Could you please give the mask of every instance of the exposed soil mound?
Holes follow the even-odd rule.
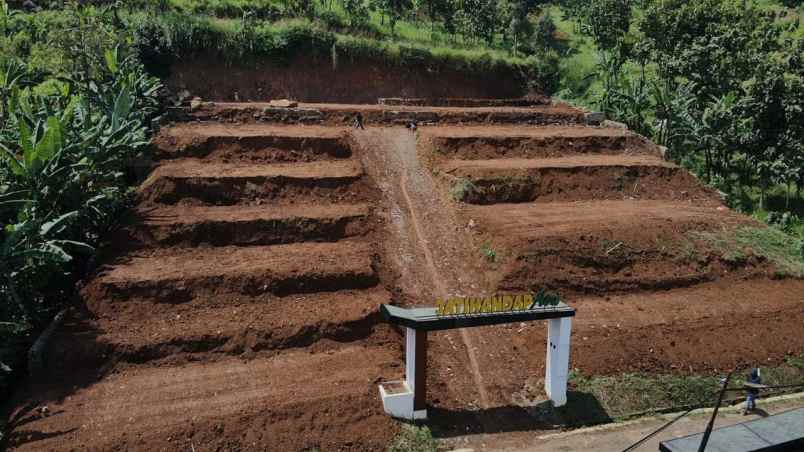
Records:
[[[716,233],[759,224],[724,207],[718,198],[681,169],[660,159],[659,149],[622,129],[545,125],[583,122],[583,112],[564,106],[458,108],[305,104],[293,110],[258,104],[205,104],[181,112],[191,118],[239,121],[250,124],[193,124],[164,130],[157,141],[160,164],[140,189],[141,203],[110,244],[101,265],[82,289],[83,301],[56,333],[47,372],[16,397],[9,446],[19,450],[384,450],[400,425],[383,414],[376,383],[401,378],[405,371],[400,331],[379,323],[378,304],[432,305],[435,298],[554,289],[579,311],[573,322],[571,368],[587,375],[640,371],[685,373],[716,372],[737,364],[776,363],[804,347],[802,334],[804,280],[779,280],[772,262],[745,249],[728,259],[698,232]],[[545,327],[539,322],[433,333],[429,345],[429,414],[449,434],[498,431],[500,425],[523,430],[555,430],[533,407],[514,407],[544,372]],[[454,201],[449,194],[455,181],[466,181],[478,189],[477,205]],[[454,124],[514,122],[538,127],[432,126],[426,122]],[[358,112],[365,114],[367,129],[346,132],[342,126]],[[252,124],[262,120],[340,125],[333,128]],[[418,135],[394,126],[413,118],[421,121]],[[52,416],[30,411],[46,403]],[[445,152],[437,153],[432,139],[443,140]]]
[[[314,162],[301,165],[274,165],[264,167],[247,164],[206,164],[193,160],[177,160],[158,167],[139,189],[142,199],[152,203],[169,204],[183,203],[192,205],[205,204],[209,205],[315,203],[323,202],[354,203],[370,200],[376,193],[363,178],[363,172],[358,162],[351,160],[339,160],[335,162]]]
[[[532,159],[566,157],[589,154],[624,154],[659,155],[658,148],[641,137],[623,129],[573,126],[552,126],[528,129],[513,127],[489,127],[475,126],[477,127],[422,129],[422,147],[433,152],[433,157],[447,159],[479,160],[505,158],[519,158]]]
[[[474,222],[478,239],[499,255],[499,291],[537,290],[544,286],[563,294],[598,294],[661,290],[693,285],[722,278],[750,278],[775,275],[775,267],[760,256],[749,255],[741,261],[725,259],[702,243],[691,238],[688,233],[694,231],[720,230],[753,223],[751,220],[718,207],[715,203],[708,206],[689,202],[663,201],[614,201],[514,204],[500,204],[463,210],[464,215]]]
[[[397,430],[375,399],[377,378],[398,378],[401,361],[398,333],[379,322],[378,306],[395,300],[395,270],[383,261],[381,242],[386,235],[378,201],[379,188],[367,177],[343,130],[297,129],[286,131],[261,125],[227,128],[214,125],[186,125],[164,130],[156,140],[161,163],[140,188],[141,204],[131,212],[102,253],[103,264],[81,290],[83,302],[58,333],[46,378],[29,389],[38,399],[45,398],[54,413],[69,415],[43,418],[17,428],[9,443],[20,450],[69,449],[108,450],[112,449],[183,450],[189,445],[197,448],[295,450],[315,448],[381,450]]]
[[[378,98],[398,97],[453,98],[516,98],[528,94],[525,77],[513,69],[470,72],[446,68],[424,67],[417,65],[402,67],[386,64],[381,61],[356,57],[339,58],[336,65],[329,57],[315,58],[299,56],[284,64],[277,64],[269,59],[251,61],[248,65],[222,65],[220,55],[199,55],[190,60],[182,60],[173,64],[165,84],[174,92],[186,90],[192,94],[216,101],[263,101],[273,99],[293,99],[305,102],[358,103],[376,103]]]
[[[140,246],[196,246],[204,244],[216,246],[239,245],[265,245],[311,241],[335,241],[349,237],[364,236],[370,233],[369,208],[367,204],[336,204],[325,206],[251,206],[211,207],[207,206],[193,207],[181,206],[140,209],[137,213],[139,218],[127,231],[129,239],[136,240]]]
[[[438,167],[446,176],[454,196],[461,201],[474,204],[487,204],[536,201],[541,202],[633,199],[700,200],[710,204],[714,198],[714,191],[705,188],[688,172],[676,166],[654,158],[617,156],[609,158],[579,159],[572,158],[533,160],[505,159],[470,161],[448,161]]]
[[[469,108],[488,107],[528,107],[540,105],[550,105],[551,99],[545,96],[529,96],[528,98],[510,99],[482,99],[460,98],[381,98],[377,100],[380,105],[397,106],[417,106],[421,107],[428,106]]]
[[[584,115],[582,111],[564,104],[542,105],[531,107],[495,107],[473,108],[388,106],[373,104],[300,104],[295,108],[276,108],[267,103],[221,103],[207,102],[195,109],[186,107],[170,110],[173,119],[180,121],[219,121],[245,123],[271,123],[317,125],[350,126],[358,113],[362,114],[366,126],[403,125],[413,121],[423,125],[442,124],[478,124],[563,125],[584,123]]]
[[[20,426],[10,440],[10,447],[26,450],[63,450],[67,444],[81,449],[110,450],[118,449],[185,450],[189,444],[224,450],[302,450],[317,447],[340,449],[348,446],[363,450],[381,450],[395,432],[387,417],[376,409],[377,397],[374,379],[395,376],[398,356],[387,348],[351,345],[330,353],[288,352],[270,359],[247,360],[234,358],[213,362],[190,363],[178,366],[146,367],[110,375],[86,388],[81,388],[70,398],[49,404],[54,415]]]
[[[248,162],[257,163],[292,162],[303,162],[349,158],[352,154],[348,139],[344,132],[324,129],[305,130],[305,133],[298,136],[286,135],[279,135],[280,129],[268,126],[254,126],[244,125],[236,127],[217,124],[186,124],[165,129],[154,139],[155,157],[161,159],[188,157],[202,158],[206,161],[226,163]]]
[[[376,306],[391,301],[391,295],[383,289],[377,288],[365,291],[355,290],[276,297],[271,295],[247,296],[237,292],[196,297],[186,303],[169,305],[146,299],[121,303],[92,306],[97,317],[93,324],[98,333],[97,343],[100,350],[118,362],[143,363],[159,360],[161,364],[174,364],[200,359],[211,360],[244,353],[270,352],[290,348],[314,347],[315,351],[324,351],[338,348],[323,343],[330,340],[339,343],[366,341],[377,344],[382,341],[382,336],[375,333],[380,323]],[[266,307],[270,308],[271,315],[266,315]]]
[[[265,293],[280,295],[372,287],[378,283],[378,276],[372,264],[372,249],[365,244],[355,243],[311,243],[286,245],[243,247],[225,247],[156,251],[145,257],[134,256],[119,260],[115,265],[102,269],[99,276],[88,286],[83,295],[92,304],[139,297],[155,298],[165,303],[181,303],[195,296],[227,290],[235,290],[247,295],[258,295]]]

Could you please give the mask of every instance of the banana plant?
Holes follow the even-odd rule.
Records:
[[[18,90],[21,83],[27,72],[24,64],[20,61],[16,59],[9,59],[5,61],[0,61],[0,129],[3,128],[7,118],[14,109],[13,103],[9,101],[18,97]]]
[[[4,283],[8,289],[12,300],[18,308],[23,320],[28,321],[36,317],[30,304],[26,302],[17,289],[16,278],[21,274],[35,266],[48,265],[62,265],[72,261],[72,255],[67,250],[82,253],[90,253],[94,251],[92,247],[82,242],[57,238],[63,234],[77,216],[78,211],[72,211],[47,222],[24,221],[17,224],[4,226],[4,239],[0,248],[0,272],[5,279]]]
[[[14,17],[17,13],[16,11],[11,9],[7,2],[4,0],[0,0],[0,32],[5,34],[9,28],[9,20]]]

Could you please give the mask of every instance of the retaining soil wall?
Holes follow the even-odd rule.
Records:
[[[297,57],[288,64],[277,64],[268,59],[253,60],[247,63],[225,64],[220,57],[212,55],[199,55],[192,58],[184,58],[173,63],[165,83],[174,92],[186,90],[207,100],[218,101],[258,101],[286,98],[304,102],[360,103],[376,103],[378,98],[397,97],[426,98],[516,98],[527,95],[527,84],[524,76],[514,69],[500,69],[482,73],[462,71],[452,68],[440,68],[427,65],[409,65],[401,67],[380,61],[356,58],[342,57],[335,62],[327,57],[312,58],[308,56]]]

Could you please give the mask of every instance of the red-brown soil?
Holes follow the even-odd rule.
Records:
[[[382,288],[366,290],[346,290],[328,293],[300,294],[278,297],[268,295],[246,296],[236,291],[196,297],[181,304],[167,304],[146,300],[141,300],[95,306],[93,328],[99,332],[97,339],[99,349],[118,360],[137,363],[159,360],[173,364],[187,360],[198,360],[203,352],[205,360],[232,355],[313,346],[316,352],[336,348],[323,343],[324,339],[337,342],[351,342],[368,338],[377,341],[377,306],[392,301],[391,295]]]
[[[449,160],[437,166],[438,171],[454,186],[468,181],[472,183],[462,194],[462,201],[475,204],[490,204],[510,202],[542,202],[614,199],[640,199],[695,200],[711,201],[713,191],[705,188],[687,171],[653,156],[617,156],[599,155],[593,156],[535,159]]]
[[[154,297],[166,303],[179,303],[189,297],[221,290],[236,290],[248,295],[271,293],[279,295],[371,287],[377,283],[378,276],[372,265],[372,248],[360,242],[317,243],[287,244],[271,246],[225,247],[155,250],[146,257],[128,256],[108,268],[103,268],[83,296],[95,303],[108,302],[112,300],[125,300],[130,297]]]
[[[508,99],[487,99],[457,98],[382,98],[378,99],[378,103],[382,105],[395,106],[416,106],[420,107],[433,106],[448,107],[471,108],[496,107],[526,107],[550,104],[552,100],[548,97],[539,95],[530,95],[526,98]]]
[[[250,162],[255,163],[300,162],[349,158],[352,154],[347,133],[343,130],[319,127],[307,127],[294,136],[279,127],[267,125],[253,125],[245,124],[236,126],[213,123],[190,123],[176,125],[161,131],[153,141],[156,158],[163,159],[186,157],[202,158],[206,161],[212,161],[224,163]]]
[[[306,241],[331,241],[368,234],[371,229],[370,210],[368,204],[333,204],[313,207],[296,205],[280,206],[261,205],[253,206],[164,206],[138,209],[135,214],[142,220],[132,233],[142,244],[152,244],[194,246],[205,244],[216,246],[235,245],[265,245]]]
[[[388,125],[404,125],[414,120],[423,125],[440,124],[518,124],[522,125],[577,124],[584,122],[584,113],[580,110],[564,104],[542,105],[531,107],[486,107],[482,108],[420,107],[355,104],[329,104],[301,103],[295,108],[276,108],[267,103],[244,103],[206,102],[194,109],[186,107],[170,110],[174,119],[182,121],[221,121],[241,123],[267,122],[274,123],[350,126],[358,112],[363,115],[365,125],[369,127]]]
[[[774,274],[774,267],[756,255],[739,262],[727,262],[714,252],[685,235],[691,231],[710,231],[754,223],[749,219],[729,211],[713,202],[708,205],[690,202],[661,200],[657,201],[602,201],[551,203],[507,204],[462,209],[463,214],[474,221],[477,238],[498,252],[499,289],[507,291],[532,290],[545,287],[564,293],[618,293],[688,286],[723,277],[750,277]]]
[[[290,61],[277,64],[275,59],[253,59],[243,64],[225,63],[227,56],[215,54],[194,56],[177,62],[170,67],[170,75],[164,83],[173,91],[187,90],[192,94],[215,100],[258,101],[287,98],[311,102],[335,102],[376,103],[378,98],[396,97],[469,98],[518,98],[528,93],[526,79],[519,70],[500,68],[484,71],[464,71],[435,64],[412,64],[400,66],[354,55],[332,54],[328,51],[323,55],[296,53]]]
[[[337,202],[348,203],[360,202],[372,198],[373,191],[363,178],[363,173],[358,162],[351,160],[297,164],[256,165],[248,163],[206,163],[192,159],[183,159],[168,162],[156,168],[148,179],[139,188],[140,196],[151,202],[166,204],[184,203],[222,205],[302,202],[307,203]]]
[[[272,450],[338,449],[381,450],[394,434],[387,417],[378,411],[376,381],[385,376],[394,376],[399,360],[397,354],[385,347],[369,347],[350,345],[331,352],[290,351],[271,358],[248,360],[232,358],[215,362],[199,362],[176,366],[132,368],[110,375],[87,387],[77,389],[67,398],[53,401],[45,390],[36,394],[37,400],[52,400],[48,405],[52,415],[41,418],[35,416],[15,431],[9,445],[16,450]]]
[[[54,338],[48,372],[19,393],[8,443],[18,450],[183,450],[187,448],[223,450],[383,449],[398,428],[382,413],[376,385],[380,380],[397,378],[402,361],[397,333],[379,322],[378,305],[396,301],[395,269],[385,263],[379,246],[387,235],[376,183],[368,178],[344,131],[304,128],[286,130],[260,126],[227,128],[213,125],[184,125],[164,130],[156,140],[161,162],[140,188],[141,204],[133,210],[102,252],[103,264],[81,289],[82,303],[74,308]],[[28,402],[47,404],[53,416],[29,418]]]
[[[498,127],[422,125],[418,136],[400,127],[376,127],[413,117],[477,124],[498,121],[581,123],[582,113],[564,106],[478,109],[333,105],[302,105],[320,115],[313,122],[339,125],[361,110],[367,118],[367,130],[255,124],[186,124],[164,130],[157,139],[160,164],[140,189],[141,201],[124,228],[111,237],[102,265],[82,288],[83,299],[53,339],[49,372],[23,389],[12,403],[9,444],[17,450],[383,450],[400,425],[383,414],[376,383],[403,377],[402,338],[397,330],[378,323],[377,304],[390,302],[410,306],[432,305],[435,298],[552,288],[577,309],[572,337],[571,368],[588,375],[633,372],[712,373],[737,364],[775,363],[804,350],[804,280],[778,279],[772,263],[747,251],[743,259],[726,259],[689,233],[760,224],[725,208],[718,197],[682,169],[661,160],[659,148],[622,129],[572,126]],[[522,394],[540,386],[544,371],[545,325],[516,324],[431,334],[428,354],[430,424],[441,437],[491,431],[556,429],[532,411]],[[516,203],[469,204],[453,200],[448,192],[455,179],[511,179],[528,178],[536,196]],[[265,105],[213,104],[191,113],[198,118],[300,122],[312,112],[263,113]],[[50,416],[34,411],[47,404]]]
[[[658,148],[642,137],[624,129],[597,127],[585,127],[577,126],[548,126],[532,128],[505,126],[473,126],[449,128],[422,128],[420,134],[420,146],[433,150],[433,157],[448,159],[478,160],[504,158],[525,158],[529,159],[567,157],[590,154],[634,154],[659,156]]]

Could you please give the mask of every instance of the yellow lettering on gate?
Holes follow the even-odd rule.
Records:
[[[525,294],[527,295],[523,295],[523,309],[527,310],[528,309],[533,305],[534,299],[533,295],[529,294]]]
[[[437,316],[441,316],[445,315],[445,302],[442,300],[437,300],[436,302]]]
[[[482,312],[484,313],[488,313],[492,312],[492,304],[490,299],[488,298],[484,298],[482,302]]]
[[[512,310],[517,311],[523,310],[524,309],[523,302],[523,297],[520,295],[514,297],[514,300]]]
[[[493,312],[498,312],[502,311],[502,297],[500,296],[496,296],[492,298],[492,308]]]
[[[512,296],[507,295],[502,297],[501,307],[500,311],[510,311],[512,308],[514,300]]]
[[[475,297],[477,298],[471,298],[470,301],[470,313],[475,314],[480,313],[482,309],[482,300],[483,299]]]

